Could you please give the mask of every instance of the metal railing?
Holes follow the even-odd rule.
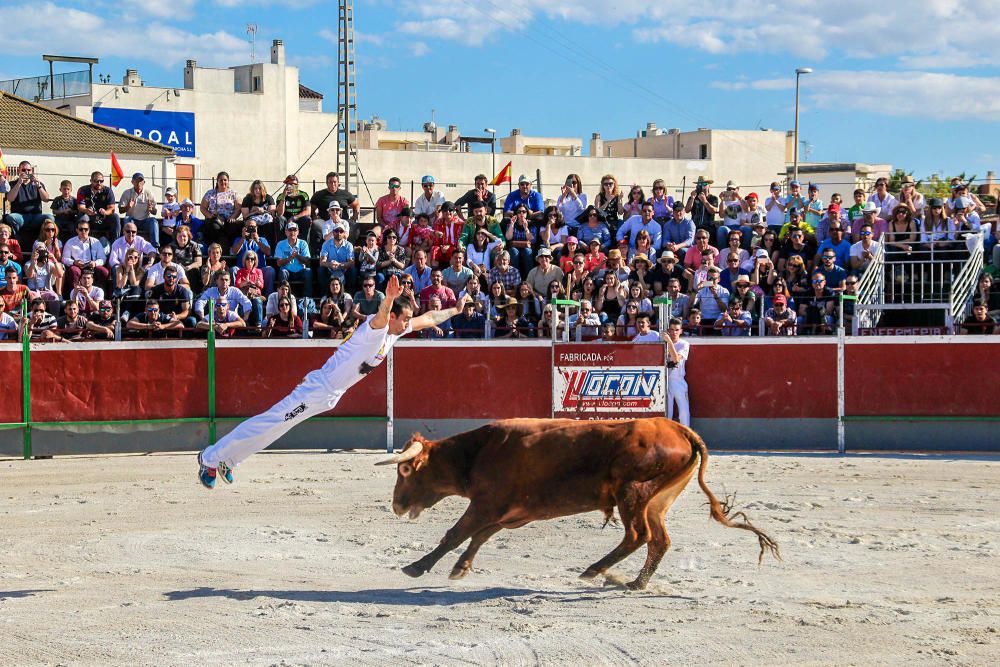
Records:
[[[969,243],[970,257],[952,283],[950,299],[950,314],[952,323],[956,325],[962,322],[967,314],[977,287],[979,276],[983,266],[984,260],[983,248],[984,244],[984,234],[988,227],[983,227],[981,233],[972,236],[967,239]]]
[[[32,101],[59,99],[90,94],[91,87],[90,73],[87,69],[78,71],[56,74],[51,77],[46,75],[0,81],[0,90]]]
[[[885,302],[885,259],[884,246],[880,246],[873,258],[862,274],[857,287],[857,298],[852,325],[852,334],[857,336],[859,328],[869,328],[877,326],[880,315],[880,310]]]

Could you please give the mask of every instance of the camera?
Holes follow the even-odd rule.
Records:
[[[667,369],[673,369],[678,367],[678,363],[674,361],[670,360],[667,360],[666,365]]]
[[[700,195],[704,193],[704,185],[701,184],[697,184],[695,188],[695,196]]]
[[[49,257],[49,252],[45,249],[40,249],[37,254],[37,258],[39,262],[47,262]]]

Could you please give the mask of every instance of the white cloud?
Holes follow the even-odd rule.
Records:
[[[417,41],[409,44],[409,48],[413,56],[417,57],[421,57],[428,54],[430,52],[430,48],[425,42]]]

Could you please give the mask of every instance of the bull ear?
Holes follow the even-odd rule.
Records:
[[[407,477],[414,472],[414,466],[408,462],[403,463],[399,464],[398,471],[401,476]]]
[[[427,461],[426,456],[415,459],[413,462],[413,470],[418,471],[424,466]]]

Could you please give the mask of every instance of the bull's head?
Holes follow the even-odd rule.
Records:
[[[380,461],[375,465],[397,464],[397,478],[393,496],[393,509],[398,517],[408,513],[411,519],[416,519],[424,509],[432,506],[452,493],[443,489],[439,471],[428,465],[434,443],[423,438],[419,433],[415,433],[406,444],[403,451],[386,460]]]

